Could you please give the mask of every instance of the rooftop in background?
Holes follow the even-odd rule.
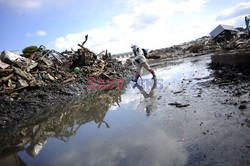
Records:
[[[217,37],[219,34],[226,30],[231,31],[237,31],[233,26],[225,25],[219,24],[221,25],[219,25],[211,32],[210,33],[210,34],[212,37],[213,38]]]

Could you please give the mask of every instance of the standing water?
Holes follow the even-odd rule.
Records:
[[[0,165],[34,165],[83,166],[105,165],[109,166],[118,165],[158,166],[187,165],[248,165],[250,158],[249,148],[250,146],[249,127],[241,124],[249,115],[249,110],[243,114],[235,105],[221,104],[226,100],[233,97],[210,82],[213,78],[212,71],[207,68],[210,61],[210,55],[172,61],[158,66],[156,70],[157,80],[151,80],[151,75],[146,75],[139,80],[139,84],[129,83],[124,91],[114,90],[80,102],[66,104],[53,114],[37,122],[1,133]]]

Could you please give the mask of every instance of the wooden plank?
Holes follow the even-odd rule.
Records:
[[[10,66],[10,65],[5,63],[0,60],[0,68],[4,69]]]
[[[13,72],[13,69],[0,69],[0,73],[9,72]]]
[[[7,76],[0,79],[0,83],[7,81],[15,75],[13,74],[11,74]]]
[[[73,77],[70,78],[65,80],[64,79],[63,83],[67,83],[72,81],[76,79]]]

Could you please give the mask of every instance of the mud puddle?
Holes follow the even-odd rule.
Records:
[[[59,109],[57,113],[32,124],[22,126],[11,131],[5,130],[1,132],[0,165],[10,163],[17,162],[28,165],[135,165],[169,165],[250,165],[250,143],[249,134],[250,128],[249,92],[245,93],[240,96],[235,96],[219,86],[212,84],[213,76],[213,71],[207,68],[210,61],[210,55],[188,58],[169,62],[157,68],[157,81],[152,81],[150,75],[144,75],[139,85],[129,84],[125,91],[113,91],[85,101],[67,104]],[[235,102],[244,102],[246,109],[239,109]]]

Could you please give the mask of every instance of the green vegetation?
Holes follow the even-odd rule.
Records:
[[[32,54],[38,50],[38,47],[36,46],[30,46],[26,47],[22,50],[23,54],[24,57],[29,58]]]

